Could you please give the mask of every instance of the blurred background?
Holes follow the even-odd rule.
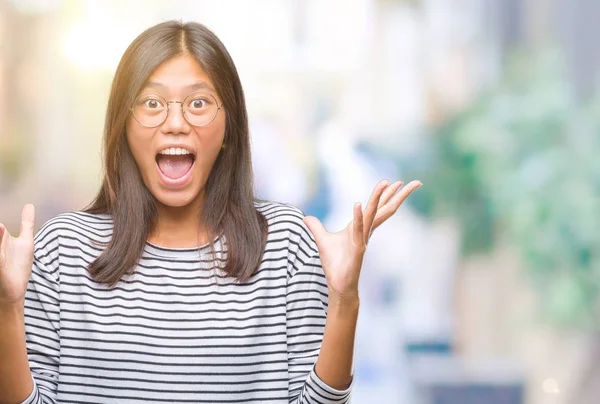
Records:
[[[16,233],[21,205],[32,201],[38,208],[37,227],[58,213],[85,208],[99,187],[101,176],[101,134],[112,75],[125,48],[145,28],[167,19],[198,20],[220,36],[235,60],[244,85],[250,117],[257,191],[262,198],[290,203],[322,219],[330,230],[338,230],[350,221],[352,204],[366,199],[379,179],[420,179],[425,185],[372,237],[361,279],[361,311],[356,347],[354,403],[476,404],[588,404],[600,402],[600,118],[600,95],[597,84],[600,61],[600,3],[595,0],[268,0],[184,1],[0,0],[0,219]]]

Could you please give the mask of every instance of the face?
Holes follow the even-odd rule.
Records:
[[[131,114],[127,122],[127,141],[146,186],[161,205],[176,208],[199,204],[203,200],[206,182],[216,159],[220,153],[225,134],[225,112],[223,108],[218,111],[213,121],[204,126],[193,126],[184,118],[182,107],[185,100],[186,116],[191,121],[202,120],[203,108],[211,108],[208,103],[222,104],[211,80],[198,63],[189,55],[182,55],[166,61],[153,73],[140,93],[133,108],[140,113]],[[165,121],[153,128],[156,119],[157,109],[165,99],[168,103],[169,111]],[[139,122],[136,118],[143,115],[147,118]]]

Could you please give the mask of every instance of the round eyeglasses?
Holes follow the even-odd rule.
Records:
[[[218,113],[223,107],[223,105],[219,106],[215,97],[211,94],[199,92],[196,92],[189,95],[183,101],[167,101],[161,96],[155,93],[143,93],[136,98],[131,109],[134,118],[137,122],[146,127],[157,127],[161,125],[166,121],[169,111],[169,104],[181,104],[183,115],[187,122],[191,125],[196,127],[209,125],[216,117]]]

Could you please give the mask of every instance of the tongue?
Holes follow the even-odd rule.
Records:
[[[193,157],[190,155],[160,155],[160,153],[157,157],[157,163],[159,168],[164,175],[172,179],[177,179],[183,177],[190,169],[193,163]]]

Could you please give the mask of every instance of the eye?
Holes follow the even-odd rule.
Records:
[[[136,109],[142,110],[157,110],[165,108],[164,102],[160,96],[155,94],[150,93],[146,93],[139,96],[136,100],[134,104]]]
[[[203,109],[208,107],[209,103],[208,99],[202,98],[194,98],[188,105],[188,107],[192,109]]]
[[[158,100],[150,98],[151,99],[145,99],[143,103],[146,108],[151,109],[161,108],[161,104]]]

